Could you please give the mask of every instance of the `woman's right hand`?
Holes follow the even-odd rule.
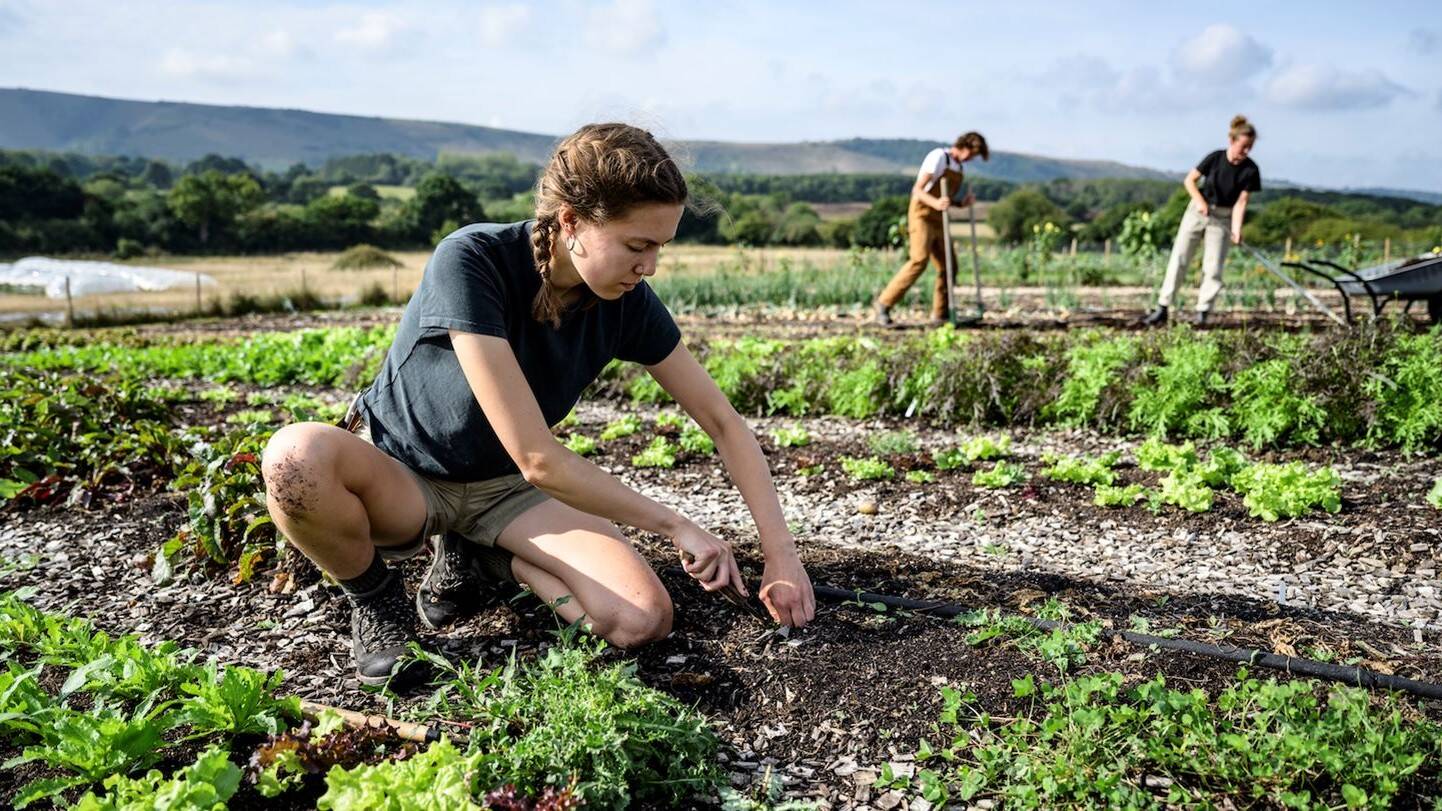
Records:
[[[732,584],[743,596],[749,596],[730,545],[690,521],[686,521],[671,539],[680,554],[684,570],[707,591],[715,591]]]
[[[1207,217],[1209,214],[1209,207],[1205,199],[1197,202],[1198,211],[1202,217]]]

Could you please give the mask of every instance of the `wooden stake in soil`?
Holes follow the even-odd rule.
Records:
[[[202,285],[200,272],[195,272],[195,310],[197,315],[200,315],[202,311]]]
[[[398,274],[399,270],[398,266],[392,266],[393,278],[393,288],[392,301],[395,303],[400,303]]]
[[[1104,242],[1104,260],[1109,263],[1111,255],[1111,240],[1107,238]]]
[[[1074,236],[1071,241],[1070,246],[1069,255],[1074,258],[1077,254],[1078,246],[1078,239]]]
[[[1384,263],[1388,262],[1390,261],[1391,247],[1391,240],[1389,236],[1384,239]]]
[[[67,309],[66,322],[66,326],[73,328],[75,320],[70,277],[67,275],[64,280],[64,285]]]
[[[368,727],[377,729],[390,727],[400,739],[420,743],[427,743],[439,740],[442,733],[438,728],[377,715],[368,715],[358,712],[309,701],[302,700],[301,704],[302,714],[313,722],[322,712],[328,711],[336,713],[348,726],[355,728]],[[463,743],[469,738],[465,734],[447,732],[446,735],[456,742]]]

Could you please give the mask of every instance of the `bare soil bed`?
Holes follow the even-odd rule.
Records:
[[[1390,598],[1435,611],[1436,559],[1435,514],[1408,509],[1420,501],[1418,483],[1438,473],[1439,461],[1357,451],[1314,451],[1301,455],[1345,471],[1343,512],[1270,525],[1248,516],[1236,498],[1223,496],[1210,514],[1097,509],[1087,488],[1034,479],[1025,486],[995,491],[972,486],[969,471],[941,472],[931,484],[850,482],[836,467],[840,455],[868,455],[864,437],[888,425],[807,419],[812,445],[778,449],[766,434],[784,421],[755,420],[807,564],[816,583],[1025,613],[1054,596],[1081,619],[1124,630],[1138,623],[1193,639],[1336,659],[1420,679],[1442,681],[1437,614],[1424,621],[1400,616]],[[884,764],[903,769],[938,717],[942,685],[971,690],[994,717],[1027,710],[1012,694],[1012,679],[1056,680],[1056,669],[1008,644],[969,645],[966,628],[939,619],[854,605],[821,604],[816,624],[788,636],[705,593],[671,569],[674,553],[659,539],[630,531],[674,595],[677,617],[671,638],[632,654],[642,680],[698,705],[715,722],[733,785],[752,790],[770,774],[786,784],[786,794],[840,808],[901,802],[872,785]],[[174,494],[150,492],[97,500],[91,509],[53,507],[0,513],[0,588],[32,587],[39,607],[89,616],[106,629],[177,641],[227,661],[286,671],[288,688],[311,700],[375,712],[388,710],[383,698],[361,691],[350,674],[347,602],[299,557],[288,557],[250,582],[235,584],[222,572],[196,570],[158,587],[149,578],[150,553],[185,522],[184,502]],[[744,507],[714,457],[682,457],[673,470],[636,469],[629,460],[651,437],[647,431],[604,445],[597,462],[733,541],[753,582],[761,573]],[[524,603],[492,609],[424,642],[448,654],[499,666],[511,655],[530,656],[551,639],[557,623],[543,605]],[[1131,682],[1163,673],[1171,685],[1219,691],[1237,671],[1230,663],[1106,642],[1091,652],[1079,673],[1119,671]],[[1043,448],[1092,453],[1124,443],[1090,434],[1017,434],[1013,454],[1033,468]],[[602,403],[582,408],[580,430],[594,436],[612,417],[638,409]],[[0,771],[0,797],[36,774]],[[940,447],[956,434],[921,431],[923,447]],[[405,564],[412,590],[419,581],[424,561]],[[303,792],[284,798],[302,808],[316,795]],[[1152,474],[1125,468],[1125,479],[1146,482]],[[898,467],[926,464],[918,458],[892,458]],[[876,516],[857,513],[862,500],[877,506]],[[825,475],[797,476],[798,469],[817,465]]]

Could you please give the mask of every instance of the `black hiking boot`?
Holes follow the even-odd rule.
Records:
[[[503,584],[516,582],[510,570],[510,553],[500,549],[484,547],[458,534],[447,532],[433,548],[433,559],[416,595],[415,606],[422,623],[428,628],[439,629],[472,615],[497,601],[501,594]]]
[[[364,685],[379,686],[389,682],[394,686],[411,683],[424,677],[425,671],[420,662],[404,661],[409,644],[416,640],[416,621],[400,575],[392,571],[384,585],[371,592],[359,595],[351,595],[353,652],[358,680]]]
[[[1168,322],[1169,317],[1168,308],[1164,306],[1159,306],[1140,320],[1141,325],[1148,327],[1165,326]]]
[[[1197,311],[1194,322],[1196,326],[1205,326],[1209,323],[1210,319],[1209,311]]]
[[[889,312],[889,308],[879,303],[875,305],[873,321],[876,325],[887,327],[893,326],[893,321]]]

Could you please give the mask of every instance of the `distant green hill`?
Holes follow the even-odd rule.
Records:
[[[316,167],[333,156],[387,152],[431,160],[441,153],[509,153],[523,161],[541,164],[548,156],[558,136],[452,123],[320,113],[301,110],[126,100],[14,88],[0,88],[0,148],[74,152],[91,155],[132,155],[184,163],[212,153],[236,158],[279,172],[297,162]],[[695,141],[670,144],[684,163],[698,172],[773,175],[836,173],[913,173],[923,155],[940,143],[924,139],[852,139],[790,143],[755,143]],[[1179,181],[1184,171],[1167,172],[1109,161],[1064,159],[993,150],[989,162],[971,164],[973,174],[1018,183],[1115,178]],[[1355,189],[1350,192],[1442,204],[1442,193],[1392,189]],[[1289,188],[1293,185],[1274,179],[1272,188]]]
[[[525,161],[543,162],[557,136],[450,123],[318,113],[298,110],[122,100],[33,90],[0,88],[0,148],[69,151],[98,155],[136,155],[184,163],[210,153],[236,157],[276,171],[298,162],[316,166],[331,156],[387,151],[431,160],[443,152],[468,153],[508,152]],[[922,139],[856,139],[838,141],[764,144],[698,141],[673,145],[688,163],[699,172],[774,174],[913,172],[925,153],[938,143]],[[1065,160],[994,151],[989,162],[975,166],[978,175],[1019,182],[1108,177],[1175,179],[1173,174],[1110,162]]]

